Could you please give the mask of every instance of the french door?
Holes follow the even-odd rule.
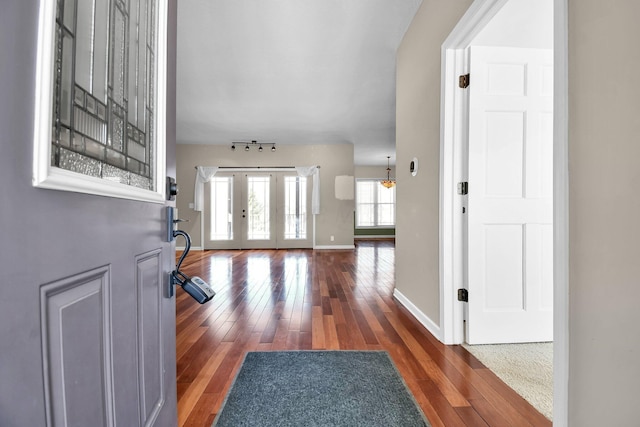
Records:
[[[204,249],[211,249],[302,248],[312,248],[312,229],[310,205],[311,185],[309,178],[297,176],[294,170],[290,172],[248,172],[218,173],[205,187],[204,234]]]

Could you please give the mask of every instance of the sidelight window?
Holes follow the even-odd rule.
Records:
[[[233,177],[213,177],[210,182],[210,225],[210,240],[233,240]]]
[[[290,176],[286,176],[284,184],[285,185],[284,204],[284,239],[307,239],[307,184],[306,177]]]

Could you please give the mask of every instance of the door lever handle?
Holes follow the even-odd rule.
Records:
[[[167,241],[169,242],[173,241],[176,237],[174,233],[175,224],[182,222],[188,222],[188,220],[176,218],[174,217],[175,213],[174,208],[170,206],[166,206],[166,231]]]

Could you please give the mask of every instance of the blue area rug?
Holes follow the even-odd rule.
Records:
[[[285,351],[281,352],[251,352],[247,354],[221,409],[213,423],[215,427],[266,426],[349,426],[422,427],[430,425],[409,391],[388,354],[383,351]]]

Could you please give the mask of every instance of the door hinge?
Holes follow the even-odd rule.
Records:
[[[459,78],[459,87],[464,89],[465,88],[469,87],[470,81],[470,74],[466,74],[464,75],[460,75]]]
[[[458,301],[464,302],[468,302],[468,290],[463,288],[459,289],[458,290]]]
[[[459,182],[457,187],[459,196],[460,195],[467,195],[468,193],[468,182]]]

